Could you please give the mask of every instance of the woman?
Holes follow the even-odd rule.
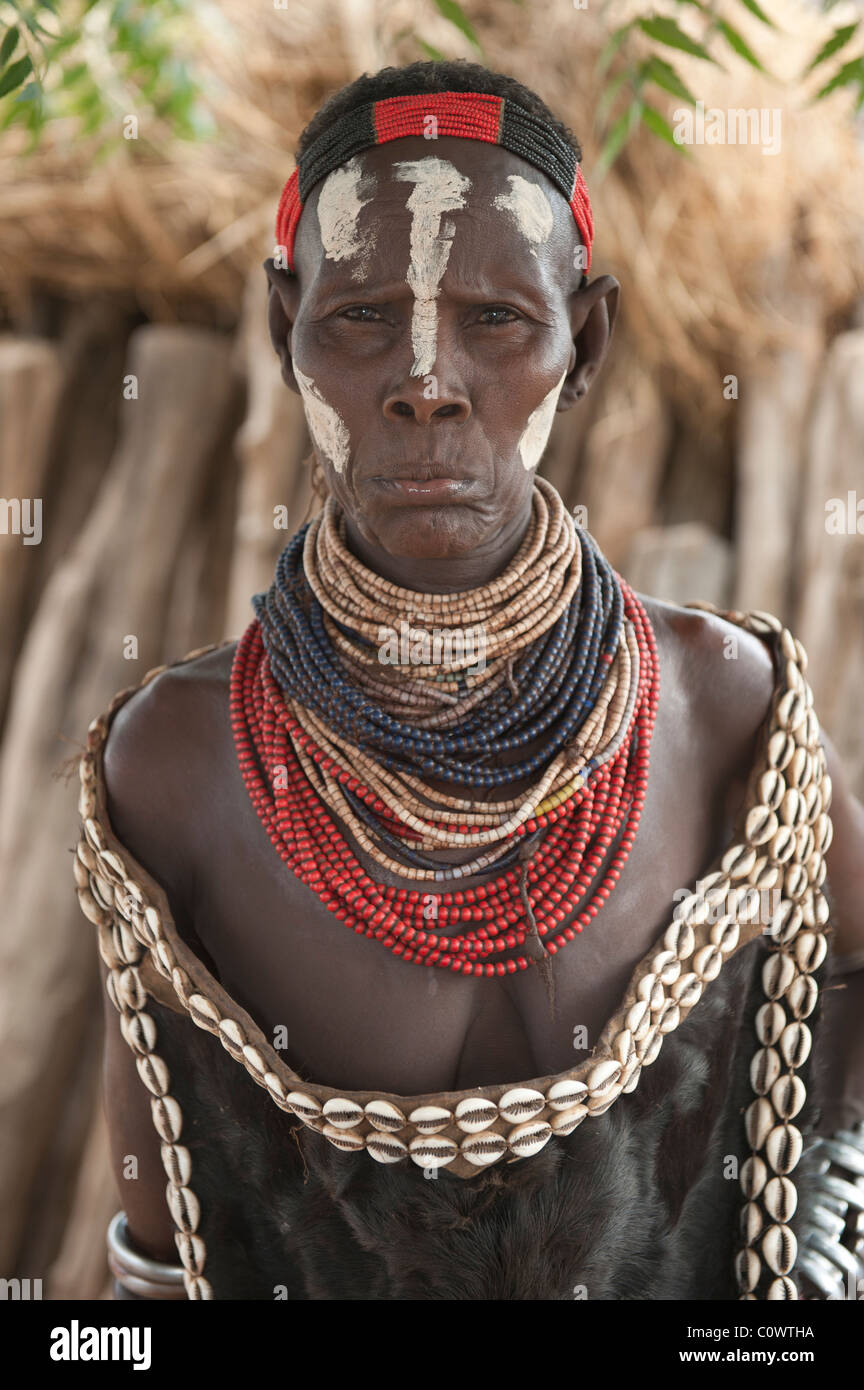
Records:
[[[864,942],[859,903],[863,818],[812,710],[803,649],[773,617],[689,611],[633,593],[536,473],[555,413],[578,404],[606,356],[619,293],[611,276],[589,280],[593,223],[577,145],[536,96],[511,79],[468,64],[422,63],[360,79],[326,103],[306,131],[279,209],[276,257],[267,263],[270,332],[287,387],[300,392],[329,497],[323,512],[288,544],[244,638],[185,658],[122,694],[93,726],[82,770],[83,835],[76,872],[83,908],[99,926],[107,989],[106,1102],[123,1208],[109,1241],[119,1297],[562,1299],[794,1298],[807,1272],[797,1255],[803,1146],[821,1114],[824,1134],[862,1119],[861,1041],[851,1022],[860,971],[836,1015],[842,1049],[818,1026],[828,936],[852,966]],[[822,1155],[853,1213],[856,1191],[836,1160],[855,1155],[853,1130]],[[821,1296],[842,1283],[843,1259],[828,1249]],[[821,1094],[814,1060],[831,1062]]]

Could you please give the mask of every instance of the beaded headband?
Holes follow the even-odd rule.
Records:
[[[587,187],[574,149],[546,122],[511,101],[492,94],[447,92],[399,96],[365,104],[347,113],[324,132],[300,157],[298,166],[286,182],[279,201],[276,222],[276,244],[285,247],[289,269],[294,274],[293,251],[298,221],[312,188],[337,167],[367,148],[410,136],[428,136],[428,119],[434,116],[439,137],[460,137],[500,145],[545,173],[565,197],[575,219],[586,253],[585,273],[590,269],[594,225]]]

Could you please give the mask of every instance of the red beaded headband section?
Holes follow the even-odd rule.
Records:
[[[276,214],[276,244],[285,247],[288,267],[294,271],[293,251],[298,221],[312,188],[337,167],[364,150],[397,139],[415,136],[428,138],[454,137],[478,140],[502,146],[544,172],[564,195],[572,212],[585,248],[585,273],[590,269],[594,224],[587,187],[575,152],[551,125],[511,101],[490,94],[445,92],[392,97],[361,106],[341,117],[305,151],[283,189]]]

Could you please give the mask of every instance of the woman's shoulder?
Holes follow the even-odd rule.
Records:
[[[105,811],[114,834],[162,884],[178,893],[183,884],[196,823],[195,807],[206,796],[213,756],[221,756],[220,732],[224,738],[230,669],[236,642],[230,641],[193,651],[176,661],[147,673],[138,683],[116,694],[107,711],[94,722],[97,739],[96,771],[104,789]]]

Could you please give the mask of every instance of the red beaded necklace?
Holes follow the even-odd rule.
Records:
[[[640,658],[637,694],[630,728],[617,753],[564,802],[516,829],[514,839],[546,832],[531,860],[476,887],[434,894],[376,883],[366,872],[313,785],[318,767],[344,786],[392,828],[411,834],[388,819],[388,808],[348,770],[320,749],[291,713],[273,676],[257,619],[250,624],[237,646],[230,682],[231,721],[241,773],[257,813],[280,857],[334,915],[357,933],[381,942],[403,960],[474,976],[500,976],[526,969],[535,962],[525,954],[503,956],[521,949],[533,927],[550,957],[581,932],[611,894],[635,838],[647,787],[651,744],[659,695],[659,670],[655,637],[644,607],[619,575],[625,613],[635,630]],[[601,878],[603,863],[620,834],[620,842]],[[435,908],[434,930],[428,930],[430,905]]]

